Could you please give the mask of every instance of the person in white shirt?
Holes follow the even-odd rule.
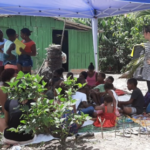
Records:
[[[77,110],[81,102],[83,105],[85,107],[78,112],[77,113],[81,114],[82,111],[84,114],[90,114],[88,115],[92,117],[94,112],[94,107],[92,106],[88,106],[87,99],[87,98],[86,94],[82,93],[78,91],[73,95],[72,94],[72,99],[76,100],[76,105],[75,106],[76,110]]]

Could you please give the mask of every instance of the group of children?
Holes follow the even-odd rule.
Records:
[[[24,49],[20,47],[20,50],[21,54],[19,55],[17,54],[16,49],[15,41],[18,36],[16,33],[17,32],[13,29],[8,29],[6,30],[6,34],[8,38],[9,39],[4,39],[2,30],[0,30],[0,74],[5,69],[12,68],[16,70],[16,72],[21,71],[22,71],[25,73],[31,73],[31,68],[33,65],[32,59],[31,56],[36,56],[36,47],[34,42],[30,39],[31,31],[27,28],[23,28],[22,30],[21,28],[21,33],[20,35],[22,39],[22,41],[21,41],[25,46],[25,48]]]
[[[95,73],[93,64],[90,64],[88,72],[81,72],[76,82],[82,84],[87,83],[86,85],[76,91],[75,95],[72,95],[72,99],[76,100],[75,107],[74,105],[73,113],[77,113],[79,116],[81,113],[87,114],[92,117],[92,119],[94,122],[93,126],[100,127],[101,125],[100,119],[104,122],[103,127],[111,127],[115,126],[116,118],[120,113],[124,113],[130,115],[135,114],[135,113],[139,114],[143,112],[144,99],[141,91],[137,87],[137,83],[136,79],[132,78],[128,80],[127,85],[128,89],[133,91],[131,97],[129,101],[121,102],[118,101],[118,97],[116,93],[116,89],[113,84],[114,80],[112,76],[107,77],[103,72]],[[18,101],[14,100],[11,101],[7,100],[7,96],[0,88],[0,98],[1,96],[0,102],[5,115],[5,120],[1,121],[0,126],[1,131],[5,130],[4,131],[4,135],[3,140],[6,143],[12,144],[28,142],[34,138],[32,134],[26,135],[23,133],[17,133],[11,132],[6,129],[16,127],[20,124],[19,120],[22,113],[19,109],[14,109],[19,105]],[[52,99],[58,94],[54,89],[61,87],[63,93],[66,89],[64,85],[64,80],[63,74],[64,70],[61,68],[54,71],[53,77],[50,81],[46,81],[47,83],[47,90],[44,94],[46,95],[48,99]],[[6,82],[10,80],[12,77],[16,76],[15,69],[7,69],[2,72],[1,79],[3,83],[3,86],[8,86]],[[81,125],[75,124],[75,123],[70,126],[70,133],[73,134],[77,133]],[[69,72],[67,75],[67,78],[73,79],[74,77],[73,73]],[[30,102],[28,100],[26,104],[30,106]]]
[[[144,97],[141,91],[137,86],[137,80],[133,78],[129,79],[127,83],[128,90],[132,90],[131,98],[130,99],[123,102],[124,101],[118,101],[118,96],[123,94],[121,93],[125,94],[125,92],[121,90],[115,88],[113,84],[114,80],[115,79],[111,76],[106,77],[105,73],[99,72],[101,73],[97,73],[94,69],[94,65],[91,63],[88,68],[88,70],[86,73],[85,71],[81,72],[77,81],[77,82],[82,83],[82,84],[87,83],[87,85],[77,91],[76,95],[73,98],[77,100],[78,105],[80,110],[87,110],[86,111],[85,113],[89,114],[93,119],[95,122],[94,121],[94,125],[99,127],[100,125],[99,116],[103,120],[105,117],[105,123],[102,125],[105,127],[111,127],[115,125],[115,120],[118,115],[119,117],[121,113],[124,113],[128,115],[139,114],[143,113],[144,101]],[[69,72],[66,77],[70,77],[73,78],[73,73]],[[86,109],[85,109],[85,105],[81,105],[84,102],[86,102]],[[83,95],[84,93],[84,99],[82,99],[81,95]],[[88,113],[88,107],[90,111]]]

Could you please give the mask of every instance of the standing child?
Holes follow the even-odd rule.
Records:
[[[4,45],[7,40],[3,38],[3,33],[0,29],[0,75],[4,69],[3,60],[4,62],[4,54],[3,53],[4,49]]]
[[[3,50],[4,54],[4,62],[3,60],[4,68],[6,69],[11,68],[17,70],[18,70],[17,66],[16,62],[17,64],[17,56],[15,48],[15,44],[13,43],[15,40],[17,36],[16,33],[17,32],[13,29],[8,29],[7,28],[6,33],[8,37],[8,40],[5,42],[4,47],[4,52]]]
[[[143,95],[140,89],[138,88],[137,87],[137,80],[133,78],[132,78],[128,80],[127,85],[127,86],[129,90],[133,90],[132,95],[131,93],[131,97],[129,101],[121,102],[119,102],[119,106],[122,108],[121,112],[122,112],[129,115],[134,114],[141,114],[143,113],[144,99]]]
[[[19,64],[17,64],[19,71],[23,71],[25,73],[31,73],[31,68],[33,65],[32,59],[31,56],[36,56],[36,47],[34,41],[31,40],[30,37],[32,31],[31,31],[27,28],[23,28],[21,31],[21,38],[23,39],[22,41],[26,46],[24,50],[21,48],[20,47],[21,55],[18,56],[18,61],[17,63]]]
[[[88,75],[87,78],[87,84],[91,87],[92,87],[96,86],[97,78],[97,72],[95,72],[95,68],[93,64],[94,63],[90,63],[90,66],[89,64],[87,75]]]
[[[104,97],[104,105],[95,107],[95,109],[101,111],[100,115],[99,113],[96,120],[94,123],[94,126],[99,127],[101,127],[101,122],[99,120],[100,118],[102,122],[104,121],[103,127],[105,128],[114,127],[115,125],[116,120],[115,109],[115,102],[111,96],[108,95]]]

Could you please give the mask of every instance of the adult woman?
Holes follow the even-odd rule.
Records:
[[[21,38],[23,39],[22,41],[26,46],[24,50],[21,48],[20,47],[21,55],[18,56],[18,60],[17,64],[18,68],[19,71],[23,71],[25,73],[31,73],[31,68],[33,65],[32,59],[31,56],[36,56],[36,47],[34,42],[30,39],[31,31],[27,28],[23,28],[21,31]]]
[[[94,68],[95,70],[95,68],[93,64],[94,63],[90,63],[90,66],[89,64],[87,75],[88,73],[87,80],[87,84],[92,87],[96,86],[97,78],[97,72],[95,72]]]
[[[146,26],[144,28],[144,38],[147,40],[149,41],[145,44],[145,58],[144,65],[142,73],[143,79],[147,81],[148,92],[150,93],[150,25]]]

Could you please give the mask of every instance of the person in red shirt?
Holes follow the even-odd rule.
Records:
[[[96,86],[102,84],[104,84],[106,82],[104,81],[106,77],[105,73],[101,72],[99,74],[98,72],[97,79]]]
[[[34,42],[34,41],[31,40],[30,37],[32,31],[31,31],[27,28],[23,28],[21,31],[21,38],[23,39],[22,42],[26,45],[25,49],[20,48],[21,53],[22,54],[18,56],[18,60],[17,64],[18,68],[19,71],[23,71],[25,73],[31,73],[31,69],[33,65],[32,59],[31,56],[36,56],[36,46]]]

